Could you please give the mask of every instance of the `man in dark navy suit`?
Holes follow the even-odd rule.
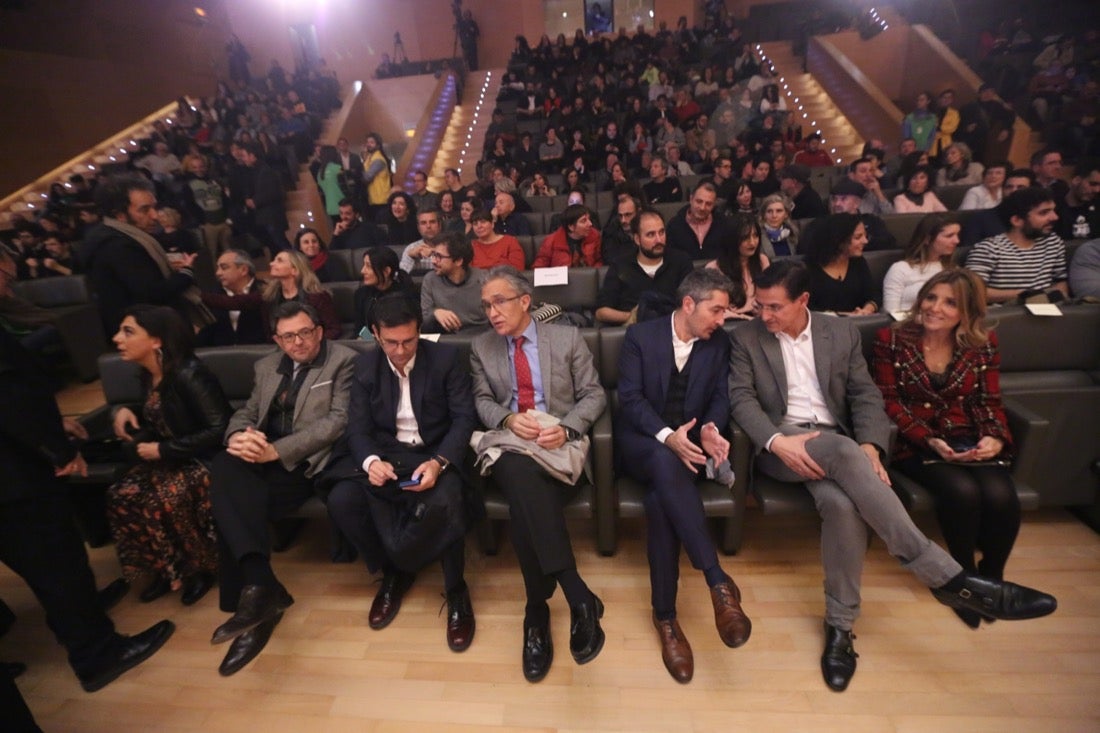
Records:
[[[703,503],[694,482],[727,461],[730,445],[722,435],[729,421],[727,384],[730,341],[721,328],[735,285],[716,269],[697,269],[686,276],[677,290],[678,306],[670,318],[653,319],[629,328],[619,361],[619,410],[614,431],[621,464],[629,476],[646,484],[647,546],[650,568],[654,622],[662,645],[662,658],[671,676],[681,682],[689,682],[693,674],[692,650],[675,617],[680,547],[684,546],[694,567],[702,572],[710,589],[719,635],[728,647],[744,645],[751,632],[751,623],[740,607],[740,589],[721,568],[713,542],[707,530]]]
[[[342,476],[327,500],[331,518],[364,558],[371,572],[383,571],[383,580],[369,612],[369,626],[379,630],[393,621],[417,571],[438,557],[442,563],[448,610],[446,639],[453,652],[468,649],[476,628],[468,589],[464,579],[464,536],[470,524],[460,467],[477,420],[468,370],[455,347],[420,340],[420,311],[408,298],[391,296],[376,301],[369,324],[380,348],[358,356],[351,391],[347,437],[349,455],[334,465],[333,473]]]

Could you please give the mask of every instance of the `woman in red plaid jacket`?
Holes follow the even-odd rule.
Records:
[[[966,269],[952,269],[933,276],[921,289],[909,318],[893,327],[879,331],[874,346],[874,378],[884,395],[886,411],[900,429],[894,455],[895,467],[936,495],[936,511],[949,551],[965,570],[1000,579],[1020,526],[1020,505],[1008,466],[1014,449],[1001,402],[999,384],[999,357],[995,335],[985,327],[986,306],[983,283]],[[971,611],[955,611],[970,628],[978,628],[981,618]]]

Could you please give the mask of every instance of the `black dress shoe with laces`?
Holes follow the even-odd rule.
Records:
[[[230,645],[225,657],[219,667],[219,674],[223,676],[230,676],[241,670],[261,652],[268,642],[275,627],[284,615],[280,612],[272,618],[245,632],[234,639]]]
[[[944,587],[931,589],[932,594],[940,602],[954,609],[973,612],[987,619],[1020,620],[1037,618],[1053,613],[1057,607],[1057,600],[1052,596],[1040,591],[1006,581],[996,580],[964,572],[961,581],[961,587],[954,592]]]
[[[234,638],[275,617],[293,604],[294,600],[281,585],[276,587],[249,585],[242,589],[237,612],[226,622],[216,629],[211,640],[211,644],[219,644]]]
[[[821,666],[824,679],[830,689],[840,692],[846,689],[856,669],[858,655],[854,649],[853,643],[855,636],[852,632],[839,629],[826,622],[824,626],[825,632],[825,647],[821,660]]]
[[[553,647],[548,617],[544,623],[529,623],[525,618],[524,627],[524,643],[522,659],[524,677],[531,683],[540,682],[549,672],[553,658]]]
[[[105,686],[130,669],[138,665],[156,653],[174,632],[175,626],[170,620],[162,620],[148,629],[133,636],[119,636],[112,648],[97,665],[77,674],[82,687],[86,692],[94,692]]]
[[[590,600],[570,607],[571,618],[570,631],[570,651],[577,664],[584,664],[593,660],[601,651],[605,641],[605,634],[600,625],[599,620],[603,616],[604,608],[600,599],[593,594]]]

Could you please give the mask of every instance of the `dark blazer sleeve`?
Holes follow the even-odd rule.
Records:
[[[631,327],[627,330],[619,359],[618,393],[620,405],[619,411],[622,420],[636,431],[648,436],[655,436],[665,427],[677,428],[679,426],[667,426],[650,399],[663,401],[664,395],[659,394],[656,384],[646,388],[644,367],[646,351],[660,348],[651,335],[646,324],[639,324]],[[650,360],[651,368],[654,361]],[[644,335],[639,332],[646,331]]]
[[[166,279],[156,264],[136,243],[132,245],[117,240],[109,245],[107,251],[101,255],[117,280],[122,283],[135,302],[159,305],[172,305],[180,295],[194,284],[193,277],[187,272],[172,272]]]
[[[393,437],[396,433],[395,417],[396,404],[390,397],[391,388],[385,381],[393,376],[382,370],[384,358],[379,349],[356,357],[350,393],[347,434],[348,445],[357,466],[361,466],[364,460],[371,455],[384,455],[388,447],[393,445]],[[391,441],[379,440],[379,436],[388,436]]]
[[[0,434],[18,446],[55,467],[65,466],[76,456],[77,450],[69,441],[62,427],[62,419],[56,403],[46,386],[38,379],[33,363],[16,338],[0,330],[0,405]]]
[[[192,458],[210,456],[220,448],[232,409],[215,375],[201,363],[196,363],[179,373],[172,383],[173,399],[178,402],[173,411],[175,424],[169,424],[176,437],[159,442],[160,458],[168,460],[184,460]]]
[[[438,447],[436,452],[457,466],[461,466],[472,434],[478,423],[478,418],[474,403],[470,370],[459,360],[459,351],[448,347],[445,352],[447,356],[438,360],[443,363],[442,378],[447,404],[447,417],[449,427]],[[429,389],[436,389],[435,385],[429,385]],[[432,349],[432,351],[444,351],[441,349]]]

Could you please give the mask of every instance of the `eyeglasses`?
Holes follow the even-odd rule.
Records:
[[[449,259],[453,259],[453,257],[449,255],[438,252],[432,251],[428,256],[429,259],[433,261],[440,260]]]
[[[407,350],[411,349],[417,344],[419,337],[404,340],[378,339],[384,350]]]
[[[493,310],[498,312],[502,312],[503,307],[506,303],[517,300],[523,296],[518,294],[517,296],[497,298],[491,301],[481,301],[480,305],[483,311],[487,313]]]
[[[302,329],[300,331],[275,335],[275,337],[281,344],[290,344],[299,341],[306,342],[316,332],[319,327],[316,326]]]

